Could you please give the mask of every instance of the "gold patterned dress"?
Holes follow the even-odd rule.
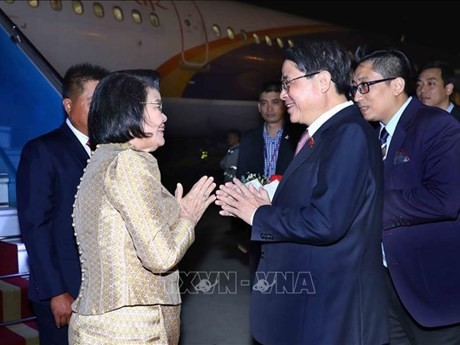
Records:
[[[71,345],[126,344],[177,344],[179,340],[180,322],[180,309],[179,274],[176,266],[194,240],[194,226],[190,220],[179,218],[179,206],[175,198],[161,183],[161,178],[156,159],[151,154],[133,149],[129,144],[105,144],[99,146],[92,156],[82,178],[75,200],[73,218],[82,269],[82,282],[79,295],[72,306],[74,312],[69,325],[69,341]]]

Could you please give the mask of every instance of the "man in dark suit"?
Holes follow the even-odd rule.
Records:
[[[28,254],[30,269],[29,297],[38,320],[40,343],[46,345],[67,344],[67,327],[71,314],[71,304],[78,295],[81,279],[79,256],[75,242],[72,215],[74,199],[79,182],[90,155],[88,144],[87,118],[92,95],[98,83],[108,72],[105,68],[88,64],[70,66],[63,79],[63,105],[67,115],[66,121],[58,128],[26,143],[22,151],[17,173],[17,204],[19,223],[23,240]]]
[[[408,58],[399,50],[380,50],[359,58],[353,79],[353,89],[354,99],[366,120],[380,122],[379,133],[388,133],[382,142],[384,167],[383,261],[388,268],[387,283],[391,299],[390,310],[391,344],[460,344],[460,224],[460,123],[440,108],[423,105],[416,97],[409,97],[409,84],[411,76],[411,67]]]
[[[433,61],[423,65],[419,72],[416,85],[416,95],[423,104],[431,106],[435,106],[445,110],[460,121],[460,107],[453,103],[450,98],[453,96],[455,87],[455,74],[453,68],[448,63],[441,61]]]
[[[298,144],[299,150],[286,170],[271,203],[265,191],[247,187],[238,181],[231,185],[219,186],[216,203],[222,207],[220,214],[226,216],[235,215],[253,226],[251,240],[262,242],[261,255],[253,286],[250,313],[251,331],[256,340],[265,345],[276,344],[313,344],[317,345],[346,344],[376,345],[388,343],[387,296],[384,287],[384,272],[381,262],[381,224],[383,195],[382,164],[379,145],[372,128],[362,117],[358,109],[347,97],[350,88],[351,60],[348,51],[331,41],[311,41],[286,49],[282,69],[282,87],[281,98],[285,101],[291,121],[309,126]]]

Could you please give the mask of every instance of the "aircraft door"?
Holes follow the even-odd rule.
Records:
[[[202,68],[208,63],[209,55],[209,50],[206,26],[201,12],[195,1],[172,1],[173,6],[179,23],[181,42],[181,52],[182,62],[185,67],[198,68]]]

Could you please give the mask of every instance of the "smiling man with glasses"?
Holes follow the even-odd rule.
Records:
[[[222,215],[234,215],[252,225],[251,240],[261,244],[261,253],[252,289],[250,318],[252,335],[262,344],[311,344],[320,345],[343,344],[378,345],[388,343],[386,292],[384,284],[384,270],[381,264],[381,250],[382,163],[379,145],[371,126],[364,120],[356,106],[347,99],[350,89],[351,61],[348,51],[331,41],[306,41],[286,50],[282,67],[282,90],[279,96],[286,104],[291,122],[306,125],[308,129],[297,146],[298,150],[285,172],[272,201],[261,191],[250,190],[238,181],[232,185],[226,184],[216,192]]]
[[[322,71],[316,71],[318,72],[308,73],[291,79],[287,79],[287,78],[285,75],[281,80],[281,87],[283,91],[289,92],[290,87],[290,83],[302,78],[309,78],[321,72]]]
[[[460,173],[460,124],[446,112],[436,107],[425,106],[415,97],[410,97],[411,64],[403,52],[396,50],[380,50],[359,58],[352,82],[352,94],[365,119],[380,123],[379,133],[387,132],[384,161],[384,194],[382,227],[383,231],[383,265],[387,267],[386,280],[387,289],[390,296],[390,312],[389,316],[391,344],[439,344],[448,345],[459,344],[460,334],[460,254],[458,250],[460,246]]]

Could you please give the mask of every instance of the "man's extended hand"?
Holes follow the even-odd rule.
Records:
[[[255,189],[252,185],[248,186],[244,185],[241,181],[234,177],[233,181],[220,186],[216,193],[217,199],[215,203],[223,209],[218,213],[223,216],[235,216],[241,219],[250,225],[252,225],[252,219],[257,208],[263,205],[272,205],[267,191],[261,187],[259,189]]]

